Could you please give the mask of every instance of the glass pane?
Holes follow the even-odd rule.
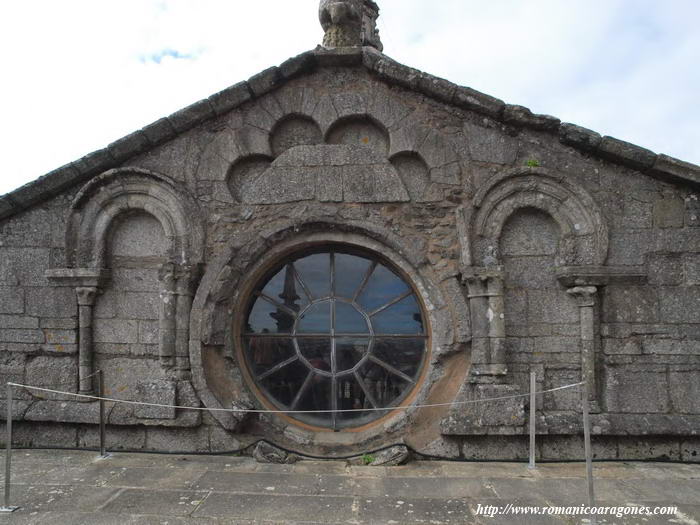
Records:
[[[295,311],[299,311],[302,304],[303,291],[297,282],[291,265],[286,265],[270,279],[263,289],[262,293],[274,300],[281,303]]]
[[[248,362],[252,368],[253,375],[258,376],[292,357],[296,354],[292,339],[283,338],[261,337],[249,337],[244,340]]]
[[[296,395],[301,388],[308,374],[308,368],[298,360],[286,366],[260,381],[260,383],[263,388],[271,398],[284,407],[290,407]]]
[[[369,343],[369,338],[338,338],[336,341],[336,349],[337,371],[340,372],[352,369],[365,355],[367,351]]]
[[[424,334],[422,319],[421,310],[414,295],[411,295],[382,311],[372,316],[372,323],[376,334],[395,334],[399,335],[420,334]]]
[[[310,291],[314,299],[318,299],[330,296],[330,255],[327,253],[314,254],[295,261],[294,265],[300,277]]]
[[[425,350],[425,339],[395,338],[375,338],[373,347],[372,354],[381,360],[407,376],[415,380],[419,374]]]
[[[340,253],[335,254],[335,271],[336,287],[335,296],[352,299],[357,291],[362,282],[365,275],[371,264],[370,260],[362,257]]]
[[[331,342],[330,338],[306,338],[300,337],[296,339],[301,353],[313,368],[327,372],[331,372]]]
[[[331,400],[332,396],[331,379],[326,377],[315,375],[312,379],[295,410],[332,410]],[[330,426],[332,419],[331,412],[320,414],[302,414],[296,415],[299,419],[313,425],[322,426]]]
[[[258,333],[262,334],[267,333],[290,333],[294,323],[294,319],[292,315],[279,307],[274,306],[269,302],[262,298],[257,298],[248,317],[248,322],[245,328],[245,333]]]
[[[297,329],[297,333],[330,333],[331,324],[330,309],[330,301],[325,301],[313,305],[303,313],[299,321]]]
[[[363,390],[356,380],[353,374],[338,379],[338,401],[337,405],[339,410],[348,410],[368,408],[372,408],[372,404],[367,398]],[[356,412],[342,412],[337,414],[337,418],[341,426],[357,426],[372,419],[376,412],[361,411]],[[384,414],[380,412],[378,414]]]
[[[353,334],[357,333],[364,334],[368,334],[369,330],[367,322],[364,316],[353,306],[351,304],[340,301],[336,301],[336,324],[335,329],[336,333],[347,334]]]
[[[412,384],[393,374],[384,368],[371,361],[368,361],[360,367],[359,374],[366,386],[370,394],[374,399],[379,407],[384,407],[391,406],[398,403],[411,388]]]
[[[372,274],[363,292],[358,299],[358,303],[369,312],[385,305],[409,290],[408,286],[401,278],[384,266],[378,266]]]

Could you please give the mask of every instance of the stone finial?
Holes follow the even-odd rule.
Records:
[[[379,6],[372,0],[320,0],[319,19],[325,32],[323,46],[327,48],[366,46],[373,46],[382,52],[383,48],[376,25],[379,14]]]

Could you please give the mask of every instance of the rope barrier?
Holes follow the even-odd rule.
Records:
[[[313,414],[367,412],[374,411],[387,411],[445,407],[460,405],[474,404],[484,402],[499,401],[524,397],[530,397],[530,393],[512,395],[490,398],[475,399],[445,403],[414,405],[399,407],[330,410],[272,410],[252,409],[191,407],[134,401],[80,394],[9,382],[8,385],[25,389],[63,395],[68,395],[80,398],[93,400],[163,408],[173,408],[177,409],[237,413],[276,414]],[[534,395],[540,395],[581,386],[584,382],[580,382],[537,392]]]

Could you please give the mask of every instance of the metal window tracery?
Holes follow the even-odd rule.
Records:
[[[291,256],[263,279],[251,298],[243,334],[243,349],[250,374],[267,399],[282,410],[324,410],[322,415],[295,414],[294,418],[306,423],[335,430],[363,425],[381,417],[404,400],[416,386],[425,358],[427,338],[422,310],[412,287],[387,263],[373,254],[340,246],[332,246]],[[342,413],[337,411],[347,408],[387,408],[387,412],[377,411]]]

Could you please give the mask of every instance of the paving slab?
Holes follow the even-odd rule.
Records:
[[[172,491],[140,489],[120,489],[119,493],[103,506],[100,510],[105,513],[120,514],[134,514],[164,516],[188,516],[201,505],[208,494],[207,492],[186,491]]]
[[[350,521],[356,516],[353,507],[354,501],[352,497],[327,497],[296,495],[271,495],[212,493],[192,515],[196,517],[218,517],[238,519],[257,519],[280,520],[286,522],[340,523]]]
[[[98,509],[118,493],[116,488],[87,487],[67,484],[65,485],[12,485],[11,498],[12,505],[20,506],[25,512],[60,511],[73,510],[89,511]]]
[[[384,495],[388,497],[417,498],[457,498],[476,499],[493,497],[496,495],[493,489],[480,480],[474,479],[452,478],[384,478],[382,485]]]
[[[203,476],[207,474],[207,470],[198,470],[187,468],[132,467],[129,468],[123,467],[118,469],[118,473],[110,478],[106,483],[107,486],[116,487],[164,489],[174,489],[186,487],[192,487]]]
[[[233,493],[283,494],[312,495],[319,493],[319,477],[315,475],[299,474],[291,474],[259,473],[219,472],[209,471],[202,475],[192,486],[196,490],[202,490]]]
[[[461,524],[474,523],[474,518],[466,501],[459,499],[397,498],[364,498],[359,500],[359,518],[361,522],[375,524],[390,524],[405,525],[419,523]]]
[[[228,456],[201,456],[118,453],[102,461],[91,451],[18,451],[13,458],[12,503],[23,507],[15,514],[0,514],[0,525],[90,524],[103,525],[229,525],[400,524],[453,524],[498,525],[502,523],[573,524],[587,523],[576,516],[477,516],[477,504],[504,507],[509,503],[522,506],[575,506],[587,502],[584,464],[580,463],[538,464],[536,469],[527,469],[527,464],[505,463],[416,462],[400,467],[351,466],[341,461],[304,461],[291,465],[258,464],[252,458]],[[631,462],[595,463],[597,504],[619,506],[637,505],[664,506],[677,504],[678,511],[671,516],[601,516],[597,523],[700,525],[700,465],[686,464]],[[0,477],[4,472],[4,459],[0,459]]]

